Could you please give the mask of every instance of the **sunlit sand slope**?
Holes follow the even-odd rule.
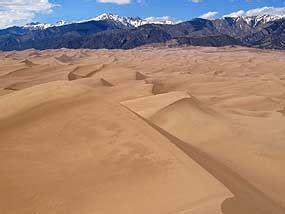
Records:
[[[5,113],[0,120],[1,138],[0,185],[1,191],[0,202],[1,213],[128,213],[184,213],[188,212],[202,213],[210,210],[214,213],[221,213],[220,204],[231,195],[224,186],[176,147],[166,138],[142,120],[117,103],[105,101],[103,97],[95,93],[88,87],[68,82],[53,82],[23,90],[3,97],[0,102],[0,111]]]

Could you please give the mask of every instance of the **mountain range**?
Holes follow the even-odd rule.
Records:
[[[225,17],[214,20],[209,20],[200,18],[196,18],[189,21],[181,22],[170,21],[167,17],[160,19],[151,18],[145,19],[120,16],[106,13],[92,19],[75,22],[70,22],[60,21],[54,24],[31,23],[24,26],[16,26],[0,30],[0,50],[6,51],[15,50],[23,50],[31,48],[40,49],[75,48],[89,48],[96,49],[100,48],[115,49],[128,49],[155,43],[165,43],[170,45],[222,46],[237,45],[251,47],[271,49],[285,49],[285,17],[268,15],[246,17],[242,16],[234,17]]]

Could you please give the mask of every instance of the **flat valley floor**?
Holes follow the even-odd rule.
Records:
[[[44,51],[30,50],[19,52],[0,52],[0,213],[7,214],[275,214],[285,214],[285,52],[260,50],[237,47],[211,48],[201,47],[173,48],[155,47],[144,47],[131,50],[48,50]]]

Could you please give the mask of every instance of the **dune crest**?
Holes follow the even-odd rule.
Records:
[[[27,59],[25,59],[25,60],[20,63],[22,63],[29,67],[35,66],[36,64],[31,61]]]
[[[277,111],[279,112],[285,116],[285,107],[282,108],[284,109]]]
[[[136,72],[136,80],[143,80],[147,79],[147,76],[139,72]]]
[[[69,56],[65,54],[60,55],[59,57],[55,57],[55,59],[62,63],[69,63],[73,61],[75,59],[71,56]]]
[[[22,112],[29,111],[29,110],[41,105],[68,97],[75,97],[81,94],[88,92],[88,87],[71,83],[66,81],[59,81],[55,82],[52,82],[28,88],[23,90],[17,91],[13,93],[8,96],[1,97],[0,104],[0,111],[6,112],[0,116],[0,120],[6,118],[16,115]]]
[[[225,133],[225,132],[229,131],[228,126],[224,118],[217,113],[188,92],[177,92],[173,93],[169,93],[132,100],[121,103],[160,127],[162,127],[166,130],[179,136],[183,136],[184,140],[192,139],[201,142],[207,141],[209,137],[203,133],[207,133],[213,137],[215,137]],[[163,102],[160,100],[169,100],[170,102]],[[161,104],[155,107],[155,103]]]
[[[106,80],[102,78],[101,77],[101,82],[103,86],[111,87],[115,86],[113,84]]]

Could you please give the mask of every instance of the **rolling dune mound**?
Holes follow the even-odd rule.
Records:
[[[114,86],[113,84],[106,80],[102,78],[101,77],[101,82],[103,86],[111,87]]]
[[[178,136],[182,136],[182,139],[187,140],[194,140],[200,142],[205,142],[209,140],[209,135],[213,138],[224,134],[229,131],[225,118],[187,92],[173,92],[169,93],[153,96],[122,102],[122,104],[143,117],[146,118],[155,124],[169,132]]]
[[[186,136],[189,140],[193,139],[197,141],[208,141],[210,136],[214,138],[228,131],[227,127],[217,115],[214,111],[201,104],[198,100],[193,97],[188,98],[184,98],[173,103],[165,107],[149,118],[150,121],[163,128],[171,133],[174,133],[179,136]]]
[[[25,60],[20,63],[22,63],[29,67],[35,66],[36,64],[31,61],[27,59],[25,59]]]
[[[135,73],[133,69],[129,68],[125,68],[120,66],[112,65],[107,65],[109,66],[104,66],[104,69],[96,75],[93,77],[101,78],[105,79],[117,85],[118,84],[122,84],[135,82]]]
[[[34,50],[28,53],[28,57],[40,57],[41,55],[38,51]]]
[[[0,120],[6,118],[8,118],[16,114],[20,114],[22,112],[27,111],[43,104],[55,101],[66,97],[70,97],[77,96],[83,93],[88,92],[88,87],[80,85],[70,83],[66,81],[55,81],[57,82],[52,82],[28,88],[14,93],[8,96],[2,96],[0,103],[0,111],[6,112],[0,116]]]
[[[153,79],[149,80],[146,80],[147,85],[148,84],[152,84],[153,86],[152,90],[152,94],[155,95],[162,94],[170,92],[165,86],[163,82],[157,79]]]
[[[185,142],[182,147],[188,150],[188,145],[200,149],[214,158],[213,160],[220,162],[231,170],[235,171],[254,186],[250,188],[255,192],[254,188],[263,186],[262,191],[279,201],[280,188],[283,189],[282,179],[275,179],[274,190],[270,189],[274,186],[269,184],[271,175],[277,176],[280,172],[282,164],[285,160],[276,153],[283,152],[274,149],[275,146],[280,147],[282,143],[279,139],[285,139],[284,128],[281,128],[281,132],[273,134],[273,129],[269,127],[274,127],[281,123],[284,123],[284,119],[274,113],[256,111],[252,112],[234,112],[235,116],[225,113],[224,116],[212,110],[206,105],[200,102],[194,97],[186,97],[178,99],[174,102],[154,112],[142,111],[143,107],[148,106],[151,102],[143,102],[146,98],[138,99],[142,102],[131,101],[123,103],[131,109],[165,131]],[[259,138],[260,134],[260,130],[263,130],[263,138],[261,144]],[[264,168],[266,168],[269,174],[261,176]],[[264,151],[267,157],[276,157],[273,159],[264,159]],[[272,142],[272,135],[276,136],[276,141]],[[266,124],[259,123],[264,117]],[[226,181],[231,187],[233,181]],[[235,153],[231,153],[233,145],[235,149]],[[247,190],[244,193],[237,193],[243,195],[237,197],[243,197]],[[236,119],[244,122],[235,123]],[[257,173],[261,177],[256,178]],[[240,155],[244,158],[239,159]],[[231,122],[231,117],[234,118]],[[265,129],[260,127],[266,127]]]
[[[77,71],[79,67],[75,67],[77,68],[73,68],[75,69],[73,70],[72,71],[68,73],[67,79],[70,81],[77,80],[77,79],[81,79],[83,77],[77,74],[76,75],[76,71]]]
[[[273,99],[269,97],[257,96],[250,96],[246,97],[242,97],[229,99],[225,101],[220,103],[219,105],[223,105],[223,107],[231,107],[240,106],[238,107],[245,110],[254,111],[273,111],[279,109],[281,106],[281,104],[279,100],[277,99]]]
[[[187,91],[175,91],[177,92],[173,92],[161,94],[153,96],[147,96],[135,99],[125,101],[121,102],[121,104],[131,109],[138,114],[146,118],[149,118],[155,114],[162,109],[181,99],[188,98],[192,97],[191,96]]]
[[[0,89],[0,96],[1,96],[14,92],[14,90],[12,90]]]
[[[143,80],[147,79],[147,76],[139,72],[136,72],[136,78],[134,79],[139,80]]]
[[[259,117],[263,118],[270,117],[272,113],[273,112],[265,111],[253,111],[241,109],[229,109],[229,112],[233,114],[236,114],[241,116],[252,117]]]
[[[284,109],[277,111],[279,112],[285,116],[285,107],[282,108]]]
[[[74,60],[73,56],[69,56],[65,54],[60,55],[59,57],[55,57],[55,59],[62,63],[70,63]]]
[[[1,141],[0,145],[1,159],[0,170],[2,175],[0,179],[1,192],[0,201],[1,213],[31,213],[35,212],[46,213],[82,213],[99,212],[104,214],[121,213],[185,213],[189,212],[204,213],[209,210],[214,213],[221,214],[220,208],[223,201],[227,198],[232,196],[227,189],[196,163],[173,145],[162,135],[148,126],[145,122],[116,103],[102,99],[102,95],[74,82],[60,81],[32,87],[12,94],[12,96],[3,96],[0,102],[0,111],[7,113],[0,116]],[[11,146],[11,140],[17,147]]]
[[[20,90],[25,88],[25,83],[17,82],[19,83],[15,83],[5,87],[4,90],[10,90],[15,91]]]
[[[53,81],[62,80],[66,80],[69,73],[73,71],[76,67],[74,66],[67,66],[48,64],[42,64],[44,65],[39,65],[27,68],[22,68],[14,70],[8,73],[4,72],[3,71],[4,75],[1,76],[1,69],[0,72],[0,87],[7,88],[14,86],[18,89],[22,89],[26,88],[40,84],[47,83]]]
[[[29,70],[28,68],[19,68],[21,69],[14,70],[5,74],[0,77],[0,78],[11,77],[9,78],[14,78],[18,76],[20,76],[27,75],[22,73]]]
[[[68,79],[72,81],[73,80],[81,79],[85,78],[89,78],[96,74],[104,69],[106,65],[104,64],[95,66],[91,65],[84,65],[78,66],[72,71],[68,74]]]

